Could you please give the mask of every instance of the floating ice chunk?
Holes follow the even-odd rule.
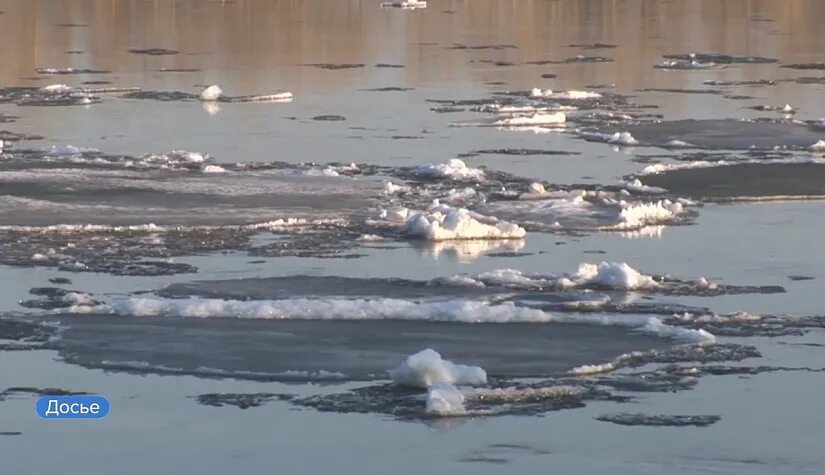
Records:
[[[494,124],[497,125],[509,127],[530,126],[562,124],[566,122],[566,116],[564,112],[546,113],[537,112],[535,114],[527,116],[516,116],[503,118],[495,121]]]
[[[666,145],[671,148],[695,148],[695,146],[694,145],[687,142],[676,139],[674,139],[669,141]]]
[[[433,241],[464,239],[520,239],[526,235],[526,230],[515,224],[503,221],[499,221],[494,224],[486,224],[474,218],[468,210],[461,208],[454,208],[444,213],[439,211],[413,214],[405,223],[404,232],[407,236],[418,237]]]
[[[461,202],[465,202],[471,199],[477,195],[476,189],[470,187],[466,187],[462,189],[453,189],[449,190],[448,195],[443,199],[446,201],[452,203]]]
[[[406,185],[401,185],[395,184],[390,181],[386,181],[384,188],[384,194],[389,195],[404,193],[411,191],[410,187]]]
[[[439,353],[429,348],[409,356],[396,368],[389,371],[389,375],[394,382],[400,385],[423,388],[427,388],[438,383],[446,383],[450,385],[464,385],[475,386],[487,384],[487,375],[485,370],[481,367],[458,364],[443,359]]]
[[[576,367],[570,370],[570,374],[577,375],[588,375],[604,373],[610,372],[615,369],[615,364],[611,362],[607,363],[594,365],[584,365]]]
[[[200,96],[201,100],[206,101],[217,101],[221,96],[223,92],[219,85],[211,85],[202,92]]]
[[[647,321],[642,329],[645,332],[689,343],[712,344],[716,342],[716,337],[712,334],[703,329],[689,329],[667,325],[663,323],[660,319],[651,316]]]
[[[465,162],[460,159],[450,159],[448,162],[439,164],[431,164],[420,166],[412,170],[413,175],[424,178],[444,178],[458,180],[462,180],[479,181],[484,179],[484,171],[480,169],[468,167]]]
[[[544,90],[537,88],[533,88],[530,93],[532,97],[542,97],[556,99],[578,100],[597,99],[602,97],[601,93],[590,91],[572,90],[556,92],[550,89]]]
[[[649,186],[645,185],[638,179],[634,179],[632,180],[623,182],[621,184],[625,189],[639,193],[660,194],[666,192],[666,190],[662,188]]]
[[[386,238],[382,236],[373,234],[362,234],[362,235],[358,237],[358,241],[365,242],[377,242],[386,240]]]
[[[640,143],[628,132],[616,132],[611,136],[607,139],[607,143],[614,144],[630,146],[634,145],[638,145]]]
[[[44,150],[46,155],[54,157],[76,156],[85,153],[95,153],[99,150],[78,146],[70,145],[53,145]]]
[[[0,139],[0,154],[2,154],[4,149],[5,144],[4,140]]]
[[[577,272],[568,279],[571,283],[571,287],[589,286],[592,287],[603,287],[611,289],[621,289],[628,290],[657,287],[657,282],[650,276],[642,274],[627,264],[628,263],[609,262],[602,262],[598,264],[584,263],[580,264]],[[565,283],[560,282],[563,287]]]
[[[451,384],[445,383],[436,383],[428,387],[426,406],[426,413],[442,417],[447,416],[460,416],[466,414],[466,410],[464,406],[465,397],[456,387]]]
[[[414,9],[425,8],[427,7],[427,1],[417,0],[401,0],[397,1],[391,1],[383,2],[379,5],[383,8],[398,8],[414,10]]]
[[[545,188],[542,184],[537,182],[534,182],[529,185],[529,189],[530,193],[537,194],[543,194],[547,193]]]
[[[220,166],[216,165],[206,165],[202,170],[203,173],[225,173],[228,171],[227,170]]]
[[[74,88],[65,84],[54,84],[46,86],[40,88],[40,91],[52,94],[65,94],[73,91]]]
[[[575,100],[594,99],[601,98],[602,94],[597,92],[573,90],[568,90],[570,91],[565,91],[551,94],[550,97],[560,99],[571,99]]]
[[[392,221],[402,221],[407,220],[409,216],[410,210],[404,207],[395,207],[397,208],[381,209],[378,216],[382,219],[386,219]]]
[[[825,151],[825,140],[820,140],[815,143],[816,144],[811,145],[811,149],[815,151]]]
[[[783,113],[790,114],[795,112],[796,110],[791,105],[787,104],[782,108]]]
[[[676,216],[684,212],[684,206],[679,202],[673,202],[669,200],[663,200],[655,203],[641,203],[623,206],[619,216],[619,222],[611,229],[636,229],[641,228],[647,225],[656,224],[674,219]]]

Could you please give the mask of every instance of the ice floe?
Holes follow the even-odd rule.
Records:
[[[206,101],[212,102],[213,101],[217,101],[222,96],[223,92],[220,86],[216,85],[210,85],[201,92],[200,96],[201,100]]]
[[[598,99],[602,97],[601,93],[590,91],[575,90],[561,91],[554,91],[550,89],[543,90],[540,88],[533,88],[530,92],[531,97],[539,97],[555,99],[578,100],[587,100]]]
[[[413,169],[411,173],[414,177],[429,179],[447,179],[473,181],[478,181],[483,180],[485,175],[484,170],[476,168],[468,167],[463,160],[455,158],[445,163],[431,164],[420,166]]]
[[[392,380],[398,384],[411,387],[426,388],[439,383],[446,383],[452,385],[467,385],[472,386],[483,385],[487,383],[487,374],[482,367],[456,364],[448,360],[444,360],[438,352],[428,348],[407,357],[401,365],[388,372]]]
[[[517,306],[509,302],[499,304],[458,299],[440,302],[421,302],[409,300],[388,298],[372,299],[353,299],[333,298],[313,299],[299,298],[276,300],[245,300],[199,299],[128,298],[114,300],[107,304],[95,305],[75,305],[63,310],[70,313],[83,314],[105,314],[148,317],[192,317],[205,318],[210,317],[268,319],[345,320],[419,320],[472,323],[537,322],[549,322],[554,319],[549,313],[539,310]]]
[[[515,224],[504,221],[498,221],[489,224],[481,221],[483,217],[462,208],[452,208],[441,205],[433,208],[428,211],[416,213],[410,216],[405,223],[403,231],[406,236],[423,238],[432,241],[471,239],[520,239],[526,236],[525,229]]]
[[[418,9],[422,9],[427,7],[427,1],[419,0],[399,0],[395,1],[389,1],[381,2],[380,5],[383,8],[397,8],[413,10]]]

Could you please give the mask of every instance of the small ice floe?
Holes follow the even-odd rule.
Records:
[[[555,92],[550,89],[543,90],[540,88],[532,88],[530,95],[533,97],[541,97],[555,99],[578,100],[585,100],[598,99],[602,97],[602,94],[597,92],[576,90],[560,91]]]
[[[655,67],[653,68],[671,70],[698,70],[722,68],[725,66],[710,61],[690,60],[669,60],[653,66]]]
[[[221,173],[225,173],[228,171],[227,170],[220,166],[216,165],[206,165],[206,166],[202,168],[202,172],[205,173],[212,174]]]
[[[820,140],[810,146],[810,149],[814,151],[820,151],[825,152],[825,140]]]
[[[782,108],[782,112],[786,114],[794,114],[796,113],[796,109],[790,105],[788,104],[787,104]]]
[[[616,132],[611,136],[607,139],[607,143],[614,144],[630,146],[637,145],[640,143],[628,132]]]
[[[676,139],[673,139],[666,143],[667,148],[695,148],[695,146],[694,145],[684,141]]]
[[[631,180],[625,181],[619,184],[624,188],[629,191],[638,193],[649,194],[661,194],[666,192],[666,190],[662,188],[645,185],[638,179],[633,179]]]
[[[573,368],[569,373],[573,375],[580,376],[599,374],[611,372],[616,368],[615,363],[611,362],[606,363],[594,365],[584,365]]]
[[[2,154],[4,150],[4,146],[5,146],[4,140],[0,139],[0,154]]]
[[[609,144],[623,146],[634,146],[639,144],[639,141],[635,139],[631,133],[626,131],[624,132],[616,132],[612,134],[608,133],[588,132],[580,132],[581,136],[586,140],[608,143]]]
[[[380,3],[381,8],[399,8],[411,10],[418,9],[427,8],[427,1],[415,0],[399,0],[397,1],[388,1]]]
[[[443,178],[457,180],[476,181],[480,181],[484,179],[484,171],[480,169],[468,167],[464,161],[460,159],[450,159],[448,162],[439,164],[431,164],[420,166],[412,170],[412,174],[419,178],[427,178],[434,179]]]
[[[603,262],[597,264],[581,263],[576,273],[567,278],[558,279],[557,286],[565,288],[585,287],[630,290],[657,287],[658,283],[650,276],[641,273],[626,263],[622,262]]]
[[[444,360],[439,353],[434,350],[428,348],[406,358],[398,367],[388,372],[391,379],[397,384],[410,387],[427,388],[438,383],[446,383],[452,385],[464,385],[475,386],[487,384],[487,373],[482,367],[456,364],[448,360]]]
[[[565,112],[546,113],[538,112],[531,115],[517,115],[501,118],[492,123],[495,125],[507,127],[535,126],[562,124],[566,122],[566,116]]]
[[[407,236],[421,238],[431,241],[436,241],[470,239],[520,239],[526,237],[526,230],[516,224],[487,217],[469,211],[463,208],[454,208],[437,204],[426,211],[413,214],[406,221],[402,232]],[[489,224],[481,221],[489,221]]]
[[[669,338],[687,343],[712,344],[716,342],[716,337],[711,333],[703,329],[689,329],[665,324],[659,319],[654,317],[650,317],[642,329],[643,332]]]
[[[210,85],[201,93],[200,97],[202,101],[207,101],[211,102],[216,101],[222,96],[223,92],[220,86],[216,85]]]
[[[622,207],[619,216],[618,223],[612,226],[612,229],[620,230],[639,229],[648,225],[668,222],[684,212],[684,205],[681,201],[662,200],[657,202],[629,204],[620,201],[618,204]]]
[[[52,94],[64,94],[71,93],[74,89],[74,88],[65,84],[54,84],[46,86],[40,88],[41,92]]]
[[[455,416],[464,415],[466,411],[464,406],[465,396],[456,386],[479,386],[487,384],[487,373],[482,367],[457,364],[443,359],[439,353],[429,348],[408,356],[400,366],[388,372],[392,380],[397,384],[410,387],[427,388],[426,405],[425,409],[428,414],[439,416]]]
[[[408,193],[411,191],[411,187],[407,185],[402,185],[396,184],[391,181],[386,181],[384,188],[384,194],[388,195],[392,195]]]

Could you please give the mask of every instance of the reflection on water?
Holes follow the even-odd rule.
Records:
[[[619,88],[652,87],[668,74],[650,70],[661,54],[688,50],[777,57],[787,62],[821,61],[825,38],[820,32],[825,3],[815,0],[772,0],[584,1],[521,0],[513,3],[488,0],[431,2],[429,8],[412,12],[380,8],[378,1],[339,0],[223,1],[70,0],[55,2],[48,0],[2,0],[0,20],[0,83],[12,84],[34,75],[36,68],[69,66],[113,71],[117,75],[164,68],[204,70],[185,74],[192,82],[241,73],[247,90],[270,90],[273,80],[293,90],[343,87],[345,77],[354,80],[390,71],[397,78],[396,68],[374,68],[375,63],[398,63],[406,65],[402,75],[407,85],[457,79],[480,80],[483,70],[501,69],[509,81],[532,83],[544,67],[514,68],[470,61],[490,59],[505,62],[560,60],[580,54],[605,55],[617,61],[595,65],[581,64],[564,66],[563,78],[582,84],[615,82]],[[309,63],[349,63],[366,65],[340,74],[321,69],[295,66]],[[178,55],[151,56],[128,53],[129,48],[165,48],[180,51]],[[514,45],[518,48],[463,50],[445,49],[453,45]],[[582,50],[568,44],[616,43],[616,49]],[[147,76],[146,82],[161,83],[174,80],[174,73],[158,73]]]

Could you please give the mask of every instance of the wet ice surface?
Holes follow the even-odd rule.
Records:
[[[224,2],[187,2],[151,9],[129,2],[91,17],[70,3],[53,18],[16,22],[35,10],[0,2],[0,44],[19,46],[20,25],[42,23],[37,61],[17,61],[19,50],[4,51],[11,66],[0,73],[0,272],[4,280],[0,337],[0,430],[11,473],[54,472],[95,447],[114,455],[101,465],[136,471],[188,471],[197,452],[211,473],[252,472],[270,464],[259,455],[275,453],[287,473],[329,471],[328,463],[314,456],[319,446],[333,454],[339,472],[365,472],[363,440],[377,452],[373,471],[493,472],[502,463],[518,473],[539,472],[551,460],[561,471],[597,473],[607,464],[629,473],[819,471],[822,327],[819,286],[825,278],[815,236],[821,235],[823,113],[814,99],[822,92],[820,35],[769,2],[757,2],[752,18],[724,15],[725,2],[663,3],[652,9],[594,7],[581,25],[571,3],[523,6],[489,2],[406,11],[363,5],[355,10],[310,1],[300,10]],[[31,423],[31,405],[40,393],[100,392],[113,398],[117,416],[78,435]],[[484,368],[486,382],[437,377],[428,388],[408,388],[391,382],[390,370],[427,347],[444,357],[427,368],[438,375],[444,361]],[[101,42],[102,21],[128,12],[148,29]],[[546,18],[526,39],[495,26],[511,16],[525,26]],[[55,442],[49,458],[26,457],[33,439]],[[134,461],[132,432],[157,456]],[[215,452],[213,435],[229,426],[241,428]],[[604,27],[607,21],[636,26],[632,34]],[[786,445],[765,434],[765,424],[786,435]],[[294,25],[302,25],[300,53],[283,45],[295,45]],[[198,34],[187,31],[188,18],[198,18]],[[694,27],[707,41],[680,32]]]

